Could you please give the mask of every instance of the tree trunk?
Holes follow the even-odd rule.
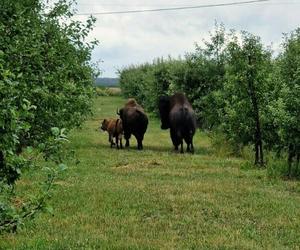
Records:
[[[253,111],[254,118],[255,122],[255,139],[254,137],[255,143],[255,164],[258,165],[262,166],[264,165],[263,154],[262,135],[261,131],[260,116],[259,107],[257,97],[257,95],[254,82],[254,74],[252,68],[248,73],[248,92],[251,100]],[[249,66],[253,66],[253,60],[251,56],[249,54],[248,59]]]
[[[259,151],[257,142],[255,140],[255,165],[257,165],[259,161]]]
[[[4,167],[4,155],[2,151],[0,151],[0,172]]]
[[[293,159],[295,155],[295,151],[293,146],[294,145],[290,144],[288,150],[288,172],[287,174],[289,178],[292,176],[292,169]]]
[[[261,133],[259,136],[260,140],[259,138],[260,142],[259,146],[260,152],[260,158],[261,162],[260,165],[263,166],[264,166],[264,156],[263,151],[262,138]],[[259,127],[260,128],[260,124]],[[260,131],[260,129],[258,130]]]
[[[296,170],[296,175],[300,174],[298,173],[299,169],[300,154],[300,152],[297,151],[296,154],[296,167],[295,172]]]

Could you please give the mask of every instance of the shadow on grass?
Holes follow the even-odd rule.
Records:
[[[166,144],[167,145],[162,145],[158,146],[154,145],[146,145],[148,144],[142,146],[145,148],[141,151],[145,151],[145,152],[149,151],[161,153],[169,153],[180,154],[180,151],[175,151],[174,147]],[[189,153],[186,151],[186,147],[184,147],[184,154],[191,155],[212,155],[214,151],[213,150],[213,149],[200,147],[195,149],[195,150],[194,154]],[[130,144],[132,145],[128,148],[124,147],[123,149],[128,150],[137,150],[137,146],[134,144]]]
[[[150,149],[148,150],[159,152],[164,152],[169,153],[180,154],[180,150],[176,151],[175,150],[173,146],[174,145],[170,145],[166,144],[167,145],[160,146],[156,146],[152,145],[148,146],[146,145],[144,146],[145,150]],[[212,148],[202,147],[194,147],[194,154],[189,153],[186,149],[186,145],[184,145],[184,154],[197,155],[212,155],[214,154],[214,150]]]
[[[180,152],[175,151],[171,141],[166,142],[162,141],[161,142],[163,143],[158,144],[157,142],[160,141],[160,138],[155,138],[157,137],[153,136],[152,141],[157,139],[157,140],[155,144],[156,145],[151,144],[147,144],[147,140],[143,140],[143,147],[144,147],[143,151],[147,151],[149,150],[151,151],[163,153],[163,152],[168,153],[172,153],[176,154]],[[194,145],[194,151],[195,149],[194,155],[201,155],[210,156],[215,154],[216,153],[214,148],[212,147],[202,147],[198,145]],[[110,144],[106,139],[102,139],[95,143],[93,143],[88,147],[93,148],[97,148],[108,149],[110,148]],[[123,137],[123,149],[130,150],[137,150],[137,144],[136,140],[133,135],[130,140],[130,147],[128,148],[125,147],[125,140]],[[184,142],[184,154],[191,154],[186,151],[187,146]],[[115,147],[114,145],[112,149],[116,149],[116,145]],[[95,131],[99,131],[99,130],[100,129],[95,129]],[[103,131],[101,131],[100,130],[101,134],[103,134]],[[105,136],[107,136],[106,132],[105,134],[104,132]]]
[[[84,142],[80,141],[77,143],[73,143],[73,147],[77,149],[87,149],[106,150],[106,151],[110,149],[113,150],[118,150],[115,144],[111,149],[109,141],[100,140],[98,141],[88,142]],[[141,151],[145,152],[150,151],[160,153],[169,153],[180,154],[180,152],[179,151],[175,151],[173,146],[168,143],[160,145],[143,144],[144,149]],[[193,155],[205,156],[209,156],[214,155],[214,149],[209,147],[205,147],[195,146],[195,151]],[[128,148],[125,147],[125,143],[123,140],[123,149],[118,149],[120,150],[133,151],[138,151],[136,141],[132,140],[130,142],[130,147]],[[186,151],[186,145],[184,145],[184,154],[190,155],[188,154],[191,154]]]

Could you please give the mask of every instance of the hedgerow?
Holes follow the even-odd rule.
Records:
[[[73,14],[72,7],[73,2],[65,0],[56,1],[51,7],[41,0],[18,0],[14,1],[3,1],[0,6],[0,112],[0,218],[0,232],[14,230],[27,218],[32,218],[37,212],[47,208],[46,203],[50,189],[56,176],[67,167],[63,163],[66,154],[62,148],[67,139],[67,132],[73,128],[80,125],[91,112],[91,105],[94,94],[93,82],[96,72],[90,64],[91,52],[97,41],[88,43],[84,40],[93,27],[94,18],[90,17],[85,24],[71,19]],[[24,172],[38,171],[44,176],[39,193],[35,194],[28,193],[21,197],[15,191],[16,181],[23,177]],[[16,199],[21,201],[21,205],[14,203]]]
[[[208,41],[204,41],[202,45],[197,44],[194,52],[186,54],[184,59],[163,59],[155,60],[151,63],[130,66],[120,71],[120,84],[125,97],[135,97],[148,111],[156,111],[159,96],[176,92],[184,92],[194,107],[200,128],[214,131],[225,135],[226,140],[238,150],[246,146],[252,147],[255,153],[255,164],[266,166],[267,161],[264,156],[264,149],[279,156],[287,156],[288,167],[286,173],[290,176],[299,176],[298,170],[300,150],[300,131],[299,112],[300,108],[299,77],[300,67],[299,63],[300,33],[299,29],[288,35],[283,43],[283,52],[276,58],[270,48],[263,45],[259,37],[246,32],[238,33],[234,31],[227,33],[222,25],[218,25]],[[291,166],[295,166],[293,172]]]

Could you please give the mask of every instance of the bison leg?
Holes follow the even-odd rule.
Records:
[[[193,141],[191,143],[191,148],[190,152],[193,154],[194,154],[194,150]]]
[[[138,150],[142,150],[143,148],[143,143],[142,145],[143,137],[145,136],[141,135],[136,135],[137,144],[137,148]]]
[[[180,142],[178,136],[177,136],[175,131],[172,129],[170,129],[170,136],[173,144],[176,151],[178,151],[178,147],[180,144]]]
[[[126,141],[125,146],[125,147],[129,147],[130,146],[129,141],[129,140],[131,136],[131,134],[124,134],[124,137]]]
[[[119,139],[117,134],[116,139],[116,144],[118,150],[119,148]]]
[[[111,134],[109,134],[109,141],[111,144],[111,148],[114,144],[115,145],[113,138]]]
[[[138,150],[142,150],[143,148],[142,141],[138,141]]]
[[[194,153],[194,149],[192,141],[191,143],[187,144],[187,152],[189,152],[193,154]]]
[[[122,137],[120,137],[120,148],[123,149],[122,141]]]
[[[111,149],[113,145],[113,141],[112,136],[113,135],[109,134],[109,140]]]
[[[189,152],[193,154],[194,152],[194,148],[192,139],[190,142],[186,142],[187,144],[187,152]]]
[[[193,136],[191,135],[187,135],[189,136],[185,136],[184,139],[187,145],[187,152],[189,152],[193,154],[194,152],[193,140]]]
[[[183,146],[183,142],[181,142],[180,145],[181,149],[180,147],[180,152],[181,154],[184,153]]]
[[[124,139],[126,140],[125,147],[129,147],[130,146],[129,141],[129,139]]]

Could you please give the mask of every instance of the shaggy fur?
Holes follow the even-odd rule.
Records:
[[[143,145],[142,143],[148,124],[148,120],[147,116],[144,111],[144,109],[135,101],[137,100],[130,98],[127,102],[123,108],[118,112],[122,121],[123,126],[124,130],[124,137],[126,141],[125,147],[129,147],[129,140],[132,133],[136,138],[137,142],[139,151],[143,149]]]
[[[194,152],[193,139],[196,129],[196,120],[195,115],[193,109],[191,105],[183,93],[177,93],[172,96],[164,96],[160,97],[159,102],[159,107],[161,122],[161,129],[166,129],[170,128],[170,133],[171,139],[176,150],[178,150],[178,145],[182,146],[180,152],[183,153],[183,139],[187,145],[187,151],[192,153]]]

